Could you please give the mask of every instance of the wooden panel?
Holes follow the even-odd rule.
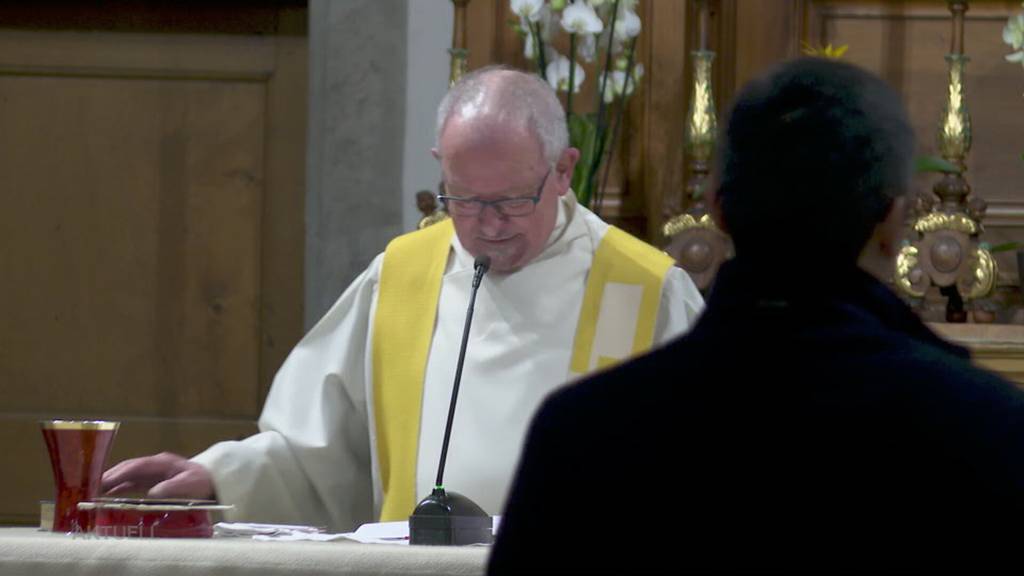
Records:
[[[87,75],[83,68],[77,76],[7,74],[0,77],[0,89],[5,101],[0,117],[11,153],[0,156],[0,172],[7,190],[5,210],[0,215],[0,244],[20,248],[0,255],[0,266],[18,280],[0,287],[0,299],[10,306],[0,374],[13,394],[5,407],[8,411],[80,410],[86,413],[124,413],[253,415],[258,409],[258,349],[259,229],[263,172],[265,86],[263,81],[134,78]]]
[[[298,28],[284,15],[297,12],[305,13],[306,2],[302,0],[284,0],[240,2],[233,0],[210,0],[202,2],[155,2],[148,0],[103,0],[102,4],[77,0],[47,0],[39,2],[0,2],[0,22],[6,28],[45,30],[88,30],[107,31],[200,33],[261,35],[288,34],[306,35],[305,17]]]
[[[647,237],[660,243],[661,236],[660,228],[671,212],[675,213],[683,207],[684,173],[684,134],[688,101],[687,80],[693,73],[687,74],[690,49],[687,42],[687,8],[683,2],[653,2],[646,5],[641,17],[645,27],[641,36],[646,74],[643,90],[639,95],[643,102],[642,117],[644,153],[638,157],[644,162],[643,192],[647,199]]]
[[[267,84],[266,102],[265,168],[266,180],[262,203],[260,245],[260,296],[259,335],[261,348],[259,369],[260,403],[265,397],[275,373],[304,332],[303,319],[305,219],[305,201],[306,135],[308,88],[307,79],[308,45],[305,37],[279,37],[275,41],[274,72]],[[285,30],[305,29],[306,10],[293,10],[282,14],[280,27]]]
[[[50,496],[52,482],[36,421],[42,418],[109,418],[124,421],[111,460],[168,450],[192,455],[217,440],[251,434],[272,375],[301,334],[306,102],[305,8],[280,10],[275,26],[284,36],[153,34],[0,30],[0,261],[5,274],[0,290],[0,445],[12,447],[19,474],[0,479],[0,521],[37,522],[38,498]]]
[[[710,23],[712,28],[710,41],[711,47],[716,53],[716,59],[713,68],[713,79],[716,105],[720,119],[725,114],[737,88],[737,75],[736,66],[739,43],[737,39],[737,13],[745,3],[740,0],[715,0],[710,3],[711,13]],[[695,19],[691,17],[687,21]]]
[[[795,32],[800,29],[801,22],[798,3],[791,0],[786,1],[772,0],[738,0],[735,13],[735,86],[737,90],[747,82],[777,63],[799,53]]]

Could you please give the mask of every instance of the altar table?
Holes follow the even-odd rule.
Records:
[[[173,539],[127,538],[103,538],[57,534],[21,527],[0,529],[0,575],[47,575],[64,576],[87,575],[232,575],[247,576],[286,575],[290,576],[329,575],[397,574],[414,576],[477,575],[485,572],[489,547],[441,547],[362,544],[348,541],[318,542],[301,542],[255,541],[248,538]]]

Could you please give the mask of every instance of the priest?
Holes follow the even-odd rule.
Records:
[[[577,202],[569,186],[580,151],[569,146],[565,114],[553,90],[536,76],[502,68],[489,68],[467,75],[444,97],[438,112],[435,155],[441,166],[445,192],[438,196],[452,218],[393,240],[294,349],[275,378],[259,422],[259,433],[245,440],[219,443],[191,459],[167,453],[124,461],[105,473],[102,486],[109,494],[145,490],[153,497],[210,497],[235,506],[228,519],[327,526],[330,530],[349,530],[366,521],[405,519],[434,484],[476,257],[487,255],[492,264],[479,289],[445,475],[446,483],[493,514],[501,511],[530,416],[547,394],[579,376],[616,363],[685,332],[702,308],[702,298],[691,281],[664,253],[607,224]]]

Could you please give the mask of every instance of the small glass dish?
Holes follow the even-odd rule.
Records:
[[[94,535],[100,537],[129,538],[137,537],[152,538],[209,538],[214,534],[209,512],[232,509],[231,505],[221,505],[211,500],[124,498],[104,498],[78,503],[79,510],[93,515],[90,523]]]

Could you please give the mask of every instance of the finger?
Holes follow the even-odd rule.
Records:
[[[101,489],[104,491],[109,491],[121,484],[125,483],[125,478],[126,474],[130,475],[133,467],[138,459],[129,459],[119,463],[104,472],[101,478]]]
[[[137,459],[138,458],[132,459],[124,460],[109,468],[103,473],[102,478],[104,483],[108,482],[110,478],[115,478],[123,474],[126,468],[130,468]]]
[[[140,488],[133,483],[129,482],[123,482],[116,485],[112,488],[105,490],[104,495],[109,496],[114,496],[125,493],[134,491]]]
[[[169,453],[162,453],[157,455],[131,459],[123,462],[110,469],[102,478],[101,485],[105,491],[124,482],[131,482],[141,489],[147,489],[179,472],[183,463],[188,462],[183,457]]]
[[[213,499],[214,496],[211,479],[208,472],[202,467],[192,466],[184,471],[154,485],[148,492],[148,496],[154,498],[178,498],[201,499]]]

